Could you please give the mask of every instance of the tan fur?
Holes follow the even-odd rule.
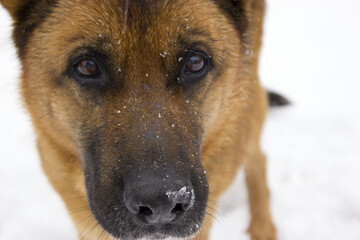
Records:
[[[246,41],[242,43],[234,27],[211,1],[199,0],[187,0],[183,7],[171,9],[171,14],[154,16],[159,24],[154,26],[146,35],[149,42],[144,42],[138,29],[130,25],[123,26],[126,14],[115,8],[115,0],[98,0],[84,1],[61,1],[58,8],[49,19],[36,28],[25,49],[26,54],[22,58],[22,94],[36,130],[38,146],[44,171],[54,187],[64,200],[78,230],[79,239],[106,239],[108,236],[93,217],[87,203],[83,172],[84,164],[79,151],[79,142],[80,128],[67,120],[69,116],[74,119],[86,118],[90,132],[102,123],[97,115],[107,115],[110,120],[114,120],[114,111],[123,107],[122,103],[133,102],[132,93],[121,95],[112,95],[109,99],[113,106],[106,105],[106,110],[90,104],[88,100],[75,84],[69,84],[66,91],[57,87],[52,75],[66,69],[65,62],[71,51],[85,42],[91,43],[99,38],[103,39],[105,47],[111,48],[115,59],[120,62],[128,49],[139,49],[133,58],[129,58],[130,74],[125,77],[135,85],[140,83],[138,79],[143,79],[144,74],[149,74],[149,84],[157,84],[156,80],[163,78],[157,70],[156,63],[163,58],[152,60],[153,52],[158,53],[173,48],[166,39],[172,39],[175,33],[182,32],[186,35],[188,31],[176,29],[182,27],[179,22],[186,25],[185,18],[195,26],[209,34],[214,41],[209,43],[218,51],[212,54],[219,56],[215,61],[226,62],[220,74],[207,93],[199,91],[198,98],[205,99],[202,108],[196,109],[199,115],[197,121],[201,122],[204,130],[201,156],[204,167],[207,172],[210,187],[209,208],[216,209],[215,204],[223,192],[232,182],[239,167],[244,164],[249,194],[252,220],[249,230],[252,240],[275,240],[275,230],[271,220],[269,208],[269,194],[266,182],[266,172],[265,159],[260,149],[259,140],[267,106],[267,101],[258,79],[258,59],[261,42],[264,2],[260,0],[245,0],[247,18],[251,20],[247,32],[243,37]],[[16,11],[24,5],[24,1],[14,1],[0,0],[1,4],[8,9],[15,19]],[[212,220],[209,214],[196,239],[207,240]],[[177,105],[164,105],[165,109],[179,117],[180,121],[185,121],[187,117]],[[144,109],[140,114],[148,115],[154,109]],[[161,24],[165,22],[175,29],[167,29]],[[142,44],[152,47],[148,49],[141,49]],[[172,6],[170,1],[164,1],[162,4]],[[150,97],[158,102],[159,95]],[[46,113],[50,111],[54,114],[50,117]],[[99,9],[108,9],[99,14]],[[79,105],[72,104],[75,98]],[[165,40],[159,41],[158,35]],[[165,98],[172,98],[166,94]],[[196,7],[199,3],[201,8]]]

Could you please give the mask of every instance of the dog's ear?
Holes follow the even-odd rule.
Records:
[[[227,14],[233,21],[236,25],[237,29],[241,32],[245,32],[253,24],[257,24],[255,23],[259,21],[259,17],[261,21],[262,20],[264,9],[265,4],[264,0],[216,0],[215,3],[217,3],[219,7],[227,13]]]
[[[25,52],[25,47],[34,29],[45,19],[47,15],[51,13],[52,9],[55,7],[58,0],[0,0],[0,3],[4,8],[8,10],[14,21],[13,27],[13,39],[18,51],[18,54],[21,55]]]
[[[264,14],[265,2],[264,0],[216,0],[215,3],[217,3],[220,8],[225,11],[227,15],[231,20],[240,34],[243,41],[244,42],[252,45],[252,48],[259,48],[262,31],[262,27]]]
[[[265,0],[215,0],[214,2],[225,12],[228,17],[232,22],[238,32],[243,43],[242,51],[251,58],[251,62],[252,66],[257,66],[262,36],[262,29],[264,14],[265,4]]]
[[[0,0],[1,5],[6,9],[7,9],[10,14],[13,18],[13,19],[17,20],[17,19],[21,13],[22,12],[23,12],[30,3],[34,1],[32,0]]]

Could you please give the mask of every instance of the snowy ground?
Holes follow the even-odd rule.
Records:
[[[360,234],[360,77],[359,70],[360,42],[360,2],[356,0],[301,0],[269,0],[265,29],[264,47],[261,64],[261,76],[265,85],[286,94],[294,104],[289,108],[271,110],[265,128],[263,139],[263,147],[268,157],[269,169],[268,174],[272,197],[271,207],[278,231],[279,240],[360,240]],[[4,10],[0,8],[0,74],[1,78],[0,101],[0,240],[26,239],[35,240],[69,240],[76,239],[76,234],[60,198],[54,193],[42,173],[34,143],[34,137],[28,118],[22,109],[17,89],[18,64],[14,50],[9,40],[10,20]],[[245,232],[249,217],[242,173],[237,182],[224,200],[212,234],[212,240],[226,239],[230,240],[249,239]]]

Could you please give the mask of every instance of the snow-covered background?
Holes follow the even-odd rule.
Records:
[[[265,126],[263,138],[263,148],[268,157],[268,169],[269,185],[272,193],[271,206],[278,232],[279,240],[360,240],[360,56],[360,0],[269,0],[265,28],[265,33],[260,72],[264,85],[283,93],[291,99],[293,106],[271,110]],[[10,40],[10,19],[6,12],[0,7],[0,169],[0,240],[26,239],[35,240],[76,240],[76,233],[62,202],[49,185],[41,170],[34,142],[34,137],[28,117],[22,107],[17,88],[19,64]],[[246,233],[249,218],[243,172],[240,172],[238,179],[223,201],[212,234],[212,240],[224,239],[229,240],[249,239]]]

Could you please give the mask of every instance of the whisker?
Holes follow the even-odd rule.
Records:
[[[87,199],[87,197],[85,196],[78,196],[80,197],[76,197],[64,199],[61,200],[64,202],[75,200],[82,199]]]
[[[84,239],[85,240],[87,235],[88,235],[96,228],[98,224],[95,220],[95,219],[91,222],[95,222],[94,226],[80,239]]]
[[[99,236],[98,239],[103,239],[101,238],[106,237],[106,233],[107,234],[104,228],[102,232]]]
[[[223,223],[219,220],[221,219],[218,219],[215,215],[208,212],[206,212],[206,215],[210,216],[213,220],[219,223]]]
[[[70,163],[71,163],[75,165],[83,174],[84,172],[84,171],[76,162],[71,159],[65,162]]]
[[[83,211],[91,209],[87,206],[83,206],[85,207],[80,207],[72,209],[71,208],[68,212],[70,215],[82,212]]]
[[[85,236],[83,234],[91,224],[95,221],[97,221],[93,218],[91,219],[90,220],[90,221],[84,229],[82,230],[80,234],[82,240],[83,239],[84,239]]]
[[[82,220],[80,222],[76,223],[77,226],[81,226],[80,225],[91,217],[93,217],[91,213],[90,215],[86,217]]]

